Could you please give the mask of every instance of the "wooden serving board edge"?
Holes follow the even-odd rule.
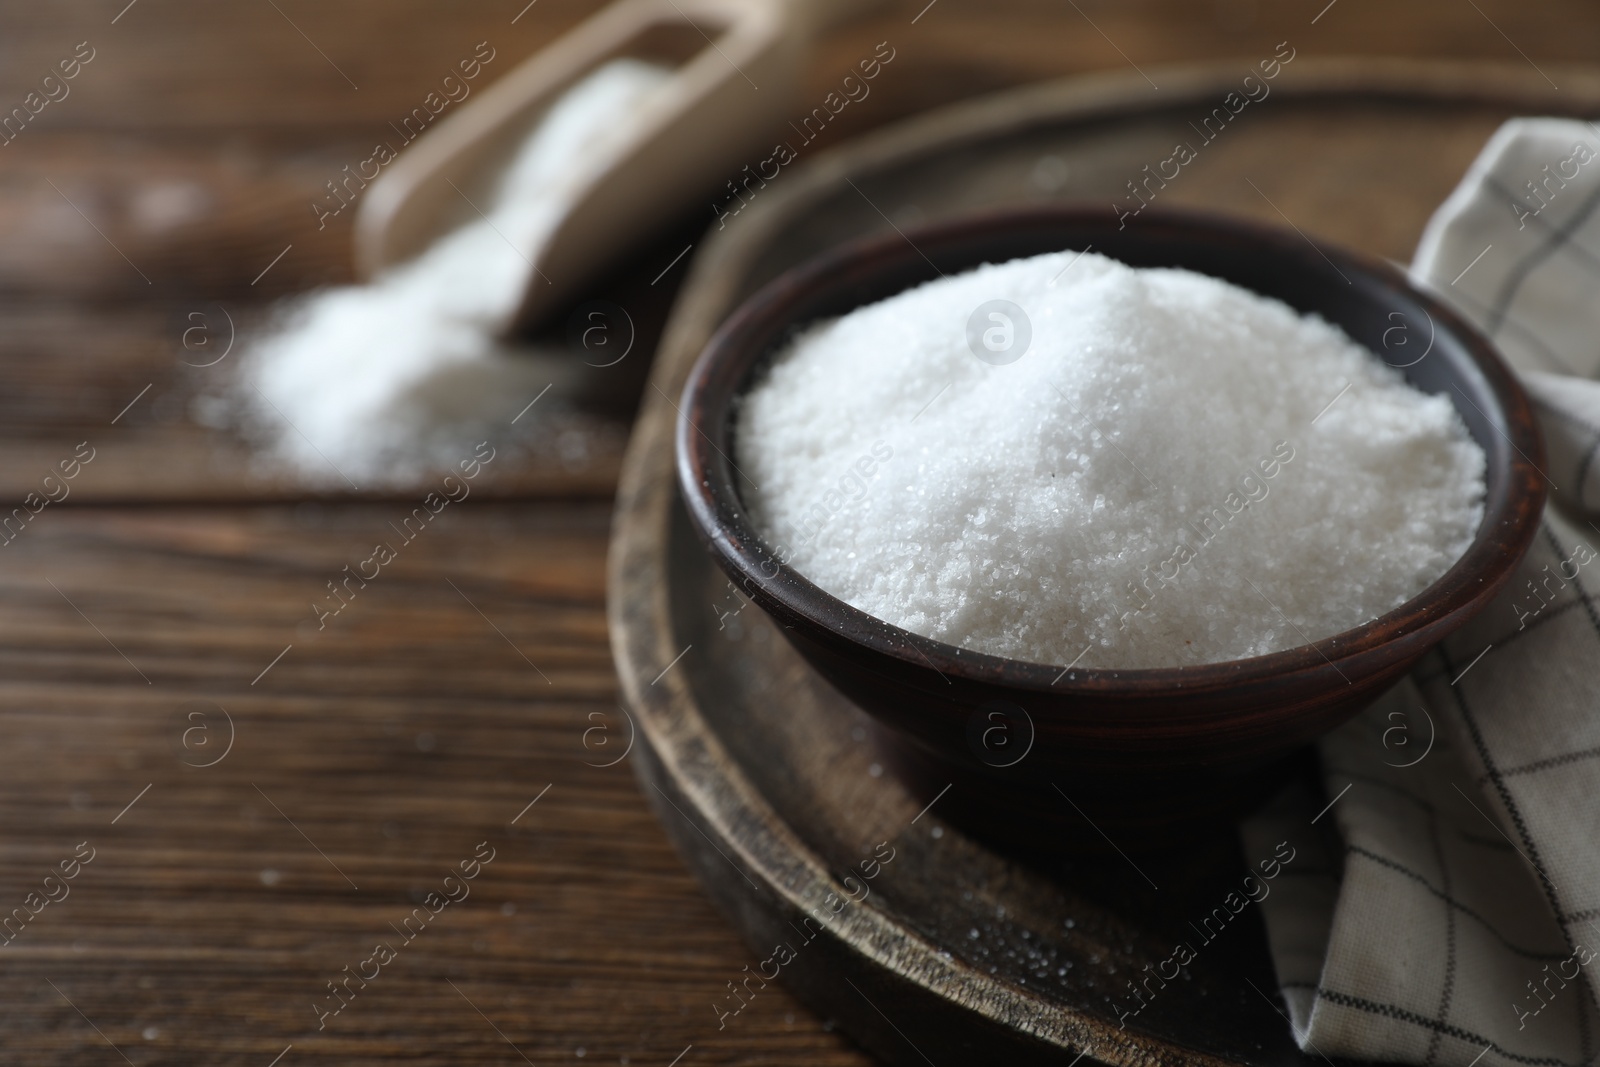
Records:
[[[673,446],[677,396],[703,344],[733,307],[742,281],[779,229],[845,183],[928,152],[1049,125],[1146,114],[1217,97],[1232,87],[1249,63],[1160,69],[1158,98],[1141,74],[1094,75],[1042,83],[935,110],[823,153],[740,216],[740,225],[711,235],[691,263],[689,278],[668,322],[621,471],[608,564],[608,622],[620,683],[645,745],[633,765],[644,792],[687,861],[751,947],[765,950],[764,923],[724,880],[735,875],[760,879],[759,896],[776,916],[799,917],[845,889],[780,819],[703,721],[686,671],[666,670],[685,650],[674,643],[666,543],[676,492]],[[898,978],[909,1001],[939,1002],[964,1010],[998,1032],[1031,1036],[1041,1056],[1077,1050],[1117,1067],[1159,1063],[1219,1067],[1228,1062],[1181,1047],[1130,1035],[1091,1015],[1065,1010],[1020,987],[996,982],[922,939],[908,935],[872,908],[851,908],[820,936],[828,945],[810,958],[858,975],[884,971]],[[1588,114],[1600,110],[1600,70],[1550,66],[1560,90],[1535,70],[1517,65],[1404,60],[1306,58],[1274,90],[1296,98],[1385,98],[1491,104],[1539,114]],[[906,1042],[888,1027],[851,1026],[852,1036],[892,1063],[902,1058]],[[826,967],[810,966],[795,973],[797,990],[811,1004],[828,1011],[845,993],[804,977]]]

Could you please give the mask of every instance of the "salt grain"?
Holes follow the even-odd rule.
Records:
[[[1135,269],[1097,254],[1066,252],[990,265],[933,282],[803,331],[744,398],[737,416],[736,453],[752,518],[782,559],[822,588],[891,624],[962,647],[1036,662],[1110,668],[1180,666],[1267,654],[1330,636],[1396,608],[1438,578],[1468,547],[1482,516],[1486,461],[1446,397],[1424,395],[1336,327],[1222,281],[1178,269]],[[1000,343],[1031,335],[1020,358],[1001,361],[981,341]],[[1002,319],[971,313],[1010,304]]]
[[[237,388],[246,429],[265,439],[270,450],[309,477],[338,481],[335,470],[365,483],[405,481],[429,466],[452,464],[469,443],[503,432],[511,416],[549,381],[548,373],[529,357],[537,350],[499,340],[519,304],[535,255],[590,174],[624,141],[671,72],[636,60],[620,59],[599,67],[556,101],[509,164],[492,203],[478,203],[485,213],[437,242],[421,256],[384,274],[371,285],[334,288],[295,302],[284,311],[278,332],[254,344],[245,356]],[[213,403],[200,416],[211,423],[235,416]]]

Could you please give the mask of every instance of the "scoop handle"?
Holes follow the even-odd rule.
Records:
[[[780,9],[779,17],[793,31],[814,36],[834,26],[854,20],[881,6],[885,0],[773,0]]]

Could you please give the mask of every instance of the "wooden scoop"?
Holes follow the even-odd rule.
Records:
[[[531,251],[532,268],[512,329],[531,327],[575,297],[605,267],[703,199],[710,220],[712,203],[726,198],[727,183],[771,147],[767,140],[793,113],[807,55],[818,32],[840,16],[869,8],[862,0],[620,0],[528,60],[411,143],[366,191],[355,218],[356,270],[366,279],[416,255],[476,211],[466,198],[487,195],[491,179],[527,137],[547,107],[578,80],[606,61],[627,56],[664,63],[676,69],[650,114],[583,186],[543,246]]]

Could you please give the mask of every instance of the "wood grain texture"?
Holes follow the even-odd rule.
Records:
[[[623,764],[604,769],[624,737],[602,606],[609,503],[629,417],[573,406],[502,484],[449,511],[321,633],[309,605],[343,566],[365,557],[405,496],[374,500],[252,471],[241,442],[192,421],[192,398],[213,386],[182,339],[195,311],[217,332],[219,305],[243,325],[262,319],[274,298],[350,277],[348,211],[320,231],[308,203],[482,39],[500,50],[484,77],[496,76],[599,5],[576,0],[526,0],[200,3],[186,0],[65,0],[0,9],[0,109],[10,111],[79,40],[98,49],[64,101],[52,104],[0,153],[0,499],[16,500],[80,440],[99,449],[66,503],[49,506],[0,556],[0,731],[0,915],[10,912],[83,840],[97,850],[63,901],[47,905],[0,954],[0,1061],[33,1064],[272,1064],[368,1064],[672,1063],[851,1065],[871,1060],[775,984],[723,1031],[709,1005],[753,959],[694,883]],[[1577,0],[1413,3],[1342,0],[1311,27],[1322,3],[1119,3],[947,0],[896,0],[859,25],[833,30],[813,64],[807,91],[818,100],[881,39],[901,50],[867,101],[840,114],[816,148],[939,103],[1041,77],[1221,58],[1250,62],[1287,36],[1310,54],[1360,53],[1521,61],[1500,30],[1539,65],[1590,59],[1600,14]],[[320,1033],[311,1003],[485,839],[498,851],[486,871]],[[1425,208],[1400,157],[1380,161],[1394,195],[1340,214],[1342,240],[1404,258],[1396,226]],[[1349,186],[1282,159],[1270,194],[1293,215],[1349,202]],[[642,254],[621,273],[649,282],[711,217],[709,209],[679,246]],[[234,717],[235,747],[204,769],[222,735],[218,706]],[[1324,129],[1359,142],[1367,119],[1333,115]],[[1470,159],[1479,130],[1435,150]],[[1282,147],[1263,130],[1250,149],[1271,159]]]
[[[11,610],[0,625],[7,735],[0,898],[11,909],[82,840],[96,850],[62,902],[47,905],[6,947],[0,1041],[10,1062],[88,1062],[111,1053],[66,997],[136,1063],[265,1063],[292,1042],[294,1063],[515,1062],[515,1057],[466,997],[534,1062],[571,1062],[581,1047],[594,1062],[664,1063],[705,1030],[705,989],[720,986],[739,955],[640,802],[626,764],[600,769],[624,743],[600,601],[607,507],[468,503],[402,549],[403,557],[319,633],[308,605],[326,579],[384,531],[397,507],[62,510],[10,545],[3,586]],[[450,905],[320,1033],[312,1006],[346,965],[356,966],[420,900],[483,840],[497,852],[462,903]],[[784,1030],[795,1006],[773,996],[773,1013],[726,1046],[735,1057],[788,1046],[830,1062],[853,1062],[807,1015],[797,1035]],[[258,682],[251,683],[288,644],[292,649]]]

